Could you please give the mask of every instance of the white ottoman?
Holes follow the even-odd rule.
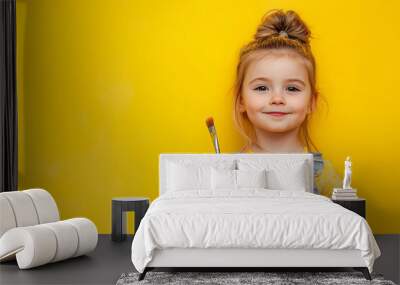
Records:
[[[98,239],[97,229],[94,223],[88,219],[84,218],[75,218],[62,221],[59,221],[59,216],[58,209],[54,200],[48,192],[42,189],[29,189],[31,190],[8,192],[0,193],[0,262],[16,258],[18,265],[20,269],[27,269],[45,264],[83,255],[95,249]]]

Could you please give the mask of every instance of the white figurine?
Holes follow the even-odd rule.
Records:
[[[347,156],[345,163],[345,170],[343,184],[343,189],[352,189],[351,184],[351,179],[352,171],[351,169],[352,163],[349,156]]]

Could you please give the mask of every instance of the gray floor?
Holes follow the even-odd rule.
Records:
[[[392,235],[375,235],[375,238],[381,251],[381,256],[376,261],[374,267],[374,271],[381,273],[385,276],[385,279],[391,280],[397,284],[400,284],[400,234]]]
[[[121,274],[124,272],[135,271],[130,259],[131,236],[125,241],[120,243],[112,242],[109,235],[100,235],[98,245],[95,251],[87,256],[83,256],[27,270],[19,270],[15,261],[0,264],[0,285],[11,284],[115,284]],[[400,276],[400,235],[376,235],[376,239],[383,255],[377,260],[373,271],[384,274],[385,278],[393,281],[398,284]]]

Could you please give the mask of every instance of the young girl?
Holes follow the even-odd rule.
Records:
[[[316,64],[309,42],[311,32],[296,12],[290,10],[286,12],[274,9],[266,14],[258,28],[253,40],[241,49],[239,61],[236,72],[236,78],[234,92],[234,121],[240,132],[245,138],[247,142],[241,151],[245,153],[277,153],[300,152],[312,152],[314,156],[315,193],[319,193],[329,197],[334,187],[340,187],[340,179],[329,161],[324,160],[309,136],[308,129],[309,117],[315,110],[319,94],[316,87]]]

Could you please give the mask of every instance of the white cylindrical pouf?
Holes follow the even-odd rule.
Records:
[[[55,201],[49,192],[45,190],[37,188],[38,189],[28,189],[21,192],[28,194],[32,200],[36,209],[39,221],[39,224],[49,223],[59,221],[59,212]]]
[[[31,226],[39,223],[37,213],[34,205],[32,200],[29,195],[21,191],[13,191],[9,192],[4,192],[0,194],[9,201],[14,213],[17,227]]]
[[[59,222],[48,223],[39,226],[47,227],[53,231],[56,237],[57,243],[57,247],[56,254],[50,262],[55,262],[73,257],[78,247],[78,234],[74,227],[70,224],[63,221],[57,221]]]
[[[69,223],[76,228],[78,235],[79,239],[78,246],[79,247],[74,255],[74,257],[85,254],[95,249],[98,241],[98,233],[97,229],[95,225],[91,220],[84,218],[74,218],[63,221]]]
[[[40,224],[35,226],[21,227],[11,229],[4,234],[0,240],[1,247],[13,254],[17,250],[16,256],[17,262],[20,269],[26,269],[42,265],[50,262],[55,257],[57,245],[56,237],[53,231],[46,227],[42,227]]]
[[[16,258],[20,269],[26,269],[82,255],[94,250],[97,245],[98,239],[98,234],[97,229],[94,223],[88,219],[84,218],[75,218],[63,221],[59,221],[59,213],[55,201],[49,192],[39,188],[20,191],[4,192],[0,194],[0,262]]]
[[[2,193],[0,193],[0,238],[6,232],[10,229],[15,228],[16,226],[16,222],[13,210],[10,203],[7,198],[2,196]],[[1,257],[1,252],[0,255]]]

